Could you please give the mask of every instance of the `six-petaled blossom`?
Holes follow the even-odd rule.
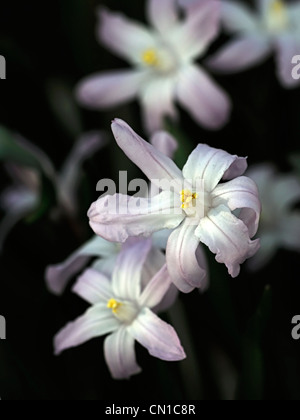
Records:
[[[123,242],[133,236],[150,236],[154,232],[164,229],[173,230],[169,238],[166,250],[167,264],[172,281],[181,291],[186,293],[196,288],[206,289],[207,279],[205,259],[200,243],[205,243],[216,256],[217,261],[226,264],[230,274],[234,277],[238,276],[241,264],[256,253],[259,247],[259,240],[250,240],[257,232],[261,208],[256,185],[250,178],[241,176],[247,168],[246,159],[233,156],[222,150],[215,149],[200,143],[191,155],[182,171],[176,166],[174,162],[141,138],[123,120],[115,120],[111,126],[117,142],[124,152],[145,174],[160,191],[156,196],[144,199],[122,195],[100,197],[91,207],[89,211],[90,225],[96,234],[110,241]],[[221,180],[230,182],[220,183]]]
[[[94,109],[105,109],[138,97],[142,106],[145,125],[150,133],[162,129],[164,117],[177,118],[177,112],[173,102],[177,101],[203,126],[210,129],[218,129],[227,122],[231,106],[227,95],[210,77],[201,67],[195,64],[195,60],[206,52],[209,45],[218,33],[219,27],[220,3],[215,0],[197,0],[191,8],[185,5],[186,18],[182,21],[179,17],[180,10],[175,0],[148,0],[148,17],[154,28],[149,29],[138,23],[129,20],[120,14],[101,9],[99,14],[100,20],[99,27],[97,31],[99,40],[105,45],[133,65],[136,69],[97,74],[88,77],[80,83],[77,89],[77,96],[80,103]]]
[[[278,77],[283,86],[287,88],[292,88],[299,85],[300,81],[292,77],[293,67],[293,57],[299,53],[300,45],[300,2],[288,3],[283,0],[257,0],[257,4],[259,11],[257,14],[246,5],[235,1],[224,0],[222,7],[222,16],[225,28],[229,32],[235,34],[235,38],[226,45],[213,57],[208,62],[211,68],[219,71],[232,72],[243,70],[260,63],[268,57],[275,49],[276,55]]]
[[[97,258],[92,267],[98,270],[108,276],[111,276],[117,257],[121,250],[121,244],[110,242],[96,235],[88,241],[70,255],[64,262],[57,264],[48,266],[45,273],[46,284],[50,292],[60,296],[64,291],[70,280],[82,270],[92,258]],[[147,262],[150,266],[148,270],[154,269],[158,271],[163,265],[160,250],[165,251],[167,242],[170,232],[168,231],[161,231],[155,233],[152,237],[152,249]],[[172,136],[165,132],[157,132],[150,139],[152,145],[158,149],[162,153],[171,158],[173,157],[178,147],[176,140]]]
[[[259,235],[261,239],[261,248],[254,258],[248,262],[249,266],[252,270],[256,270],[260,269],[270,262],[279,248],[283,248],[294,251],[300,251],[300,214],[299,210],[293,210],[293,206],[300,202],[300,183],[298,178],[291,174],[278,174],[275,167],[269,164],[263,164],[252,167],[247,174],[257,183],[262,201],[262,215],[259,230]]]
[[[156,315],[155,310],[169,290],[171,284],[166,265],[143,287],[143,280],[144,274],[143,268],[151,249],[151,240],[145,240],[130,243],[123,249],[118,258],[111,279],[102,274],[98,270],[88,269],[80,278],[74,287],[74,291],[93,306],[84,315],[66,326],[55,338],[55,350],[57,355],[66,349],[77,346],[93,338],[110,334],[105,340],[104,348],[105,358],[113,378],[118,379],[125,379],[142,371],[136,361],[134,345],[136,341],[146,348],[152,356],[168,361],[179,361],[185,359],[185,354],[175,330]]]

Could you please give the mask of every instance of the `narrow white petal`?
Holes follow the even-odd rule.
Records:
[[[111,281],[105,276],[94,269],[87,269],[79,278],[73,288],[73,292],[80,296],[84,300],[91,304],[103,303],[107,304],[107,303],[113,296]]]
[[[173,327],[163,321],[159,318],[148,308],[144,308],[140,313],[138,317],[128,328],[128,332],[142,345],[146,348],[152,356],[168,361],[177,361],[185,359],[186,356],[178,337]]]
[[[119,55],[123,58],[127,59],[134,63],[140,63],[144,51],[154,46],[155,44],[155,39],[153,34],[144,26],[127,18],[123,15],[119,13],[109,11],[108,9],[100,8],[99,11],[99,25],[97,29],[98,40],[105,45],[111,50]]]
[[[89,76],[82,80],[76,87],[76,96],[79,103],[86,107],[93,109],[107,109],[133,100],[136,96],[147,78],[147,76],[143,70],[133,71],[135,70],[125,70],[123,71],[114,71],[107,73],[100,73]]]
[[[212,206],[217,207],[222,204],[227,205],[231,211],[238,209],[243,209],[240,215],[240,219],[247,225],[251,239],[256,234],[258,227],[261,211],[261,202],[260,204],[258,189],[254,181],[247,177],[239,177],[233,180],[217,186],[212,194]]]
[[[163,34],[167,31],[172,29],[178,22],[178,12],[177,7],[176,0],[150,0],[147,2],[148,8],[148,17],[150,22],[157,30]]]
[[[176,187],[178,184],[178,191],[182,186],[182,182],[183,180],[182,173],[173,161],[139,136],[134,131],[130,126],[120,119],[115,119],[112,125],[112,129],[116,140],[119,146],[129,158],[133,162],[144,172],[148,179],[160,186],[156,181],[167,180],[175,183]]]
[[[62,263],[55,265],[51,265],[47,267],[45,277],[46,275],[46,282],[49,290],[53,293],[58,295],[62,294],[70,279],[80,271],[87,263],[91,257],[99,257],[106,258],[116,254],[118,250],[116,245],[109,242],[102,238],[95,236],[89,241],[76,251]]]
[[[166,264],[162,268],[153,278],[148,284],[141,295],[139,301],[140,306],[144,306],[147,307],[152,308],[156,306],[161,302],[171,285],[171,280]]]
[[[136,301],[139,299],[141,291],[142,273],[143,267],[151,249],[152,244],[150,239],[139,239],[134,244],[126,243],[118,257],[112,279],[112,286],[115,297],[131,301]]]
[[[261,63],[272,53],[272,46],[269,42],[268,39],[255,35],[244,35],[239,38],[236,38],[226,44],[213,56],[208,59],[206,63],[211,69],[219,72],[230,73],[243,71]]]
[[[171,159],[173,159],[174,155],[178,148],[178,144],[176,140],[173,136],[168,133],[164,131],[160,131],[155,133],[150,140],[150,142],[157,150],[165,155]]]
[[[227,123],[231,109],[230,99],[223,89],[216,84],[207,73],[203,71],[200,67],[194,65],[185,68],[180,74],[177,86],[177,97],[179,102],[192,116],[197,122],[206,128],[214,130],[219,129]]]
[[[259,28],[260,21],[258,15],[256,15],[254,11],[251,10],[249,6],[237,1],[222,0],[221,12],[222,14],[222,21],[225,27],[228,32],[240,32],[255,33]]]
[[[178,116],[174,103],[175,98],[176,80],[174,77],[158,76],[158,77],[148,82],[143,88],[140,94],[140,98],[143,109],[143,116],[145,127],[150,134],[163,129],[165,116],[176,120]]]
[[[54,339],[55,354],[57,355],[67,349],[76,347],[96,337],[98,337],[117,330],[120,326],[119,322],[113,315],[111,310],[107,309],[106,304],[97,304],[89,309],[85,314],[73,322],[70,323],[57,334]]]
[[[110,196],[106,196],[93,203],[89,211],[88,216],[90,219],[90,224],[95,233],[100,236],[114,242],[123,243],[130,237],[135,236],[142,236],[147,237],[151,236],[154,232],[165,229],[173,229],[181,223],[184,217],[180,207],[181,204],[179,195],[174,196],[173,192],[162,192],[162,193],[150,199],[139,198],[120,195]]]
[[[105,355],[105,359],[110,371],[113,378],[116,379],[129,379],[133,375],[135,375],[141,372],[141,369],[138,365],[136,361],[135,350],[135,341],[133,337],[126,331],[126,328],[122,327],[117,331],[109,336],[105,340],[104,349]]]
[[[206,289],[208,280],[207,277],[207,267],[205,258],[199,240],[195,235],[195,231],[197,224],[192,223],[188,217],[185,222],[171,234],[167,246],[166,256],[167,260],[167,264],[171,279],[177,288],[184,293],[188,293],[197,288]]]
[[[210,210],[208,216],[202,219],[196,231],[196,234],[201,241],[208,246],[211,251],[216,254],[216,260],[220,263],[225,263],[228,269],[229,273],[232,277],[237,277],[240,272],[240,265],[247,259],[253,256],[258,250],[260,245],[259,240],[251,241],[249,237],[249,233],[248,229],[244,223],[233,215],[227,207],[223,205],[221,205],[217,208]]]
[[[222,179],[231,179],[244,173],[247,168],[247,162],[245,158],[241,158],[235,155],[231,155],[220,149],[216,149],[204,144],[199,144],[189,157],[188,161],[183,169],[183,174],[186,180],[204,180],[204,187],[206,192],[212,192],[221,180]]]

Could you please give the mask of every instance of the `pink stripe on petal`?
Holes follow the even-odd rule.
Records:
[[[219,129],[227,123],[231,109],[231,104],[228,95],[199,67],[193,66],[188,67],[180,74],[177,87],[177,96],[180,104],[192,115],[194,119],[206,128],[214,130]]]

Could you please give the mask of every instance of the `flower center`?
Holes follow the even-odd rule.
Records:
[[[159,64],[159,60],[157,52],[155,49],[148,49],[144,51],[142,55],[142,59],[143,63],[150,67],[157,67]]]
[[[159,48],[149,48],[143,51],[141,55],[141,61],[144,66],[151,68],[161,73],[169,73],[177,70],[178,65],[177,64],[177,60],[175,55],[169,47],[165,46],[159,46]]]
[[[197,206],[196,205],[196,199],[198,198],[198,194],[197,193],[193,193],[189,190],[186,189],[181,191],[181,195],[182,209],[186,209]]]
[[[118,311],[122,305],[123,304],[119,302],[114,299],[110,299],[108,302],[107,307],[112,310],[113,313],[116,314],[118,313]]]
[[[112,312],[117,319],[123,323],[128,324],[132,323],[134,319],[135,319],[139,311],[138,306],[131,302],[120,302],[113,298],[109,300],[107,304],[107,308],[112,310]]]
[[[267,23],[268,29],[272,32],[279,32],[284,30],[287,28],[289,21],[288,16],[287,9],[283,1],[281,0],[273,0],[270,5],[269,11],[267,15]]]

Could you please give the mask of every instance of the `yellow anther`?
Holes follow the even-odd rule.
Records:
[[[107,308],[112,309],[112,311],[115,315],[117,313],[119,309],[122,305],[123,304],[119,302],[114,299],[110,299],[107,304]]]
[[[156,67],[159,63],[159,61],[157,53],[155,49],[148,49],[143,52],[142,57],[143,62],[149,66]]]
[[[283,1],[281,0],[274,0],[271,6],[271,9],[274,14],[280,14],[280,15],[284,13],[285,11],[285,6]]]
[[[190,207],[191,204],[193,204],[193,200],[195,200],[198,198],[198,194],[197,193],[193,193],[189,190],[186,189],[181,191],[181,202],[183,203],[181,207],[182,209],[186,209]]]

